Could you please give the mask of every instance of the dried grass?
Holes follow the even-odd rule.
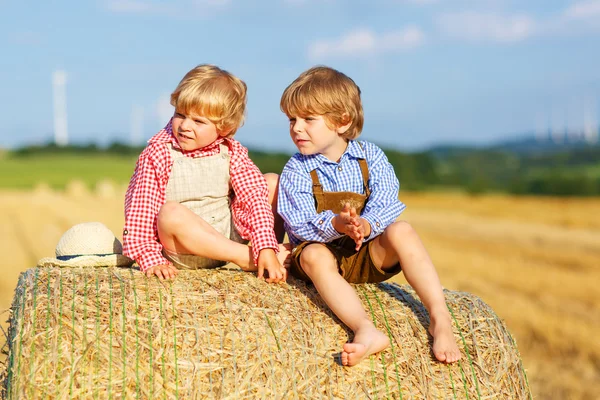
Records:
[[[477,297],[467,293],[446,291],[447,303],[453,315],[455,333],[464,354],[462,361],[449,366],[435,361],[431,351],[431,338],[427,333],[428,315],[409,286],[388,283],[354,286],[378,327],[389,334],[393,346],[352,368],[341,367],[336,361],[336,354],[350,338],[348,330],[332,315],[313,288],[291,279],[288,284],[270,285],[250,274],[229,268],[217,270],[181,271],[174,283],[163,283],[130,269],[80,269],[33,268],[20,275],[11,311],[8,364],[4,384],[6,398],[223,398],[372,398],[427,399],[431,398],[530,399],[531,393],[516,345],[505,325],[491,309]]]

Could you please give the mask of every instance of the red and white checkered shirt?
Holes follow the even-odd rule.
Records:
[[[125,196],[125,225],[123,233],[123,251],[126,256],[137,261],[142,271],[157,265],[170,263],[162,254],[162,247],[159,242],[157,228],[157,214],[166,200],[166,188],[171,171],[173,160],[166,145],[171,142],[175,148],[182,149],[173,135],[170,121],[167,126],[150,139],[147,146],[139,157]],[[274,217],[268,199],[268,189],[266,181],[260,170],[249,158],[247,148],[234,139],[219,137],[215,142],[203,148],[183,153],[187,157],[201,157],[210,156],[220,153],[219,144],[224,143],[228,146],[230,157],[230,178],[234,194],[231,207],[234,224],[242,238],[251,242],[255,264],[261,249],[271,248],[278,252],[278,244],[274,231]]]

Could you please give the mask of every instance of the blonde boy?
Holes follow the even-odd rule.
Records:
[[[285,89],[281,99],[281,109],[289,118],[290,135],[299,152],[288,161],[280,178],[278,209],[293,247],[290,272],[298,278],[312,282],[328,306],[354,333],[353,342],[344,344],[341,359],[343,365],[353,366],[370,355],[383,350],[390,345],[387,335],[377,329],[365,311],[359,298],[349,283],[380,282],[402,271],[430,313],[429,331],[433,337],[433,352],[440,362],[454,362],[461,357],[452,332],[451,321],[438,275],[417,233],[406,221],[395,221],[406,206],[398,200],[399,183],[392,167],[381,149],[369,142],[354,140],[360,135],[363,124],[363,111],[360,96],[360,90],[353,80],[340,72],[328,67],[314,67],[303,73]]]
[[[190,70],[183,78],[171,96],[171,103],[175,108],[174,114],[164,129],[151,138],[139,158],[125,197],[125,225],[123,233],[124,254],[137,261],[141,270],[149,276],[155,275],[162,280],[175,278],[179,268],[212,268],[232,261],[246,271],[258,271],[259,278],[268,270],[268,282],[285,281],[287,272],[282,263],[289,251],[279,245],[274,229],[273,209],[278,175],[270,174],[265,177],[249,158],[247,149],[232,137],[243,122],[246,102],[246,84],[238,78],[216,66],[204,64]],[[249,239],[251,247],[245,244]]]

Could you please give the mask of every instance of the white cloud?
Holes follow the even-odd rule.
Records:
[[[558,14],[549,19],[543,24],[544,34],[548,35],[569,37],[567,36],[583,36],[600,32],[600,0],[585,0],[583,1],[575,2],[563,10]]]
[[[172,14],[179,10],[185,9],[189,11],[193,11],[203,8],[210,8],[214,9],[223,7],[230,4],[232,0],[191,0],[181,1],[174,4],[170,3],[161,2],[154,0],[110,0],[106,3],[106,8],[112,12],[121,13],[146,14]]]
[[[484,12],[467,11],[440,15],[435,19],[438,29],[443,35],[468,41],[475,42],[515,43],[532,37],[569,36],[580,36],[600,32],[600,0],[583,0],[574,3],[546,18],[536,18],[526,15],[506,15]]]
[[[201,7],[207,6],[212,7],[222,7],[231,4],[231,0],[193,0],[193,2],[196,6]]]
[[[319,40],[311,44],[308,49],[308,55],[310,59],[315,60],[326,58],[361,58],[379,54],[387,53],[411,49],[420,45],[424,42],[424,34],[418,27],[410,26],[401,30],[378,34],[368,29],[361,29],[353,31],[337,39],[323,40]]]
[[[339,0],[283,0],[283,3],[294,6],[301,6],[311,4],[311,3],[318,6],[323,5],[323,3],[334,3]]]
[[[521,41],[535,34],[537,26],[536,21],[531,17],[524,15],[502,15],[490,13],[483,13],[471,11],[465,11],[465,12],[446,14],[439,16],[436,21],[439,29],[449,36],[472,41],[513,42]]]
[[[430,4],[439,2],[439,0],[404,0],[405,2],[410,3],[421,5]]]
[[[600,17],[600,0],[588,0],[574,3],[565,10],[565,16],[570,18],[583,19],[598,17]]]
[[[154,2],[142,0],[111,0],[105,6],[111,11],[119,13],[158,13],[168,11],[169,6],[158,4]]]

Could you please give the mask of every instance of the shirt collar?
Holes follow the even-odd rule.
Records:
[[[300,157],[304,159],[307,167],[309,171],[316,169],[323,164],[330,163],[328,164],[341,164],[344,160],[346,158],[350,157],[354,159],[364,159],[366,158],[364,150],[358,142],[354,140],[349,140],[348,145],[345,151],[342,155],[339,163],[336,163],[330,160],[326,157],[321,154],[309,155],[308,156],[300,155]]]

